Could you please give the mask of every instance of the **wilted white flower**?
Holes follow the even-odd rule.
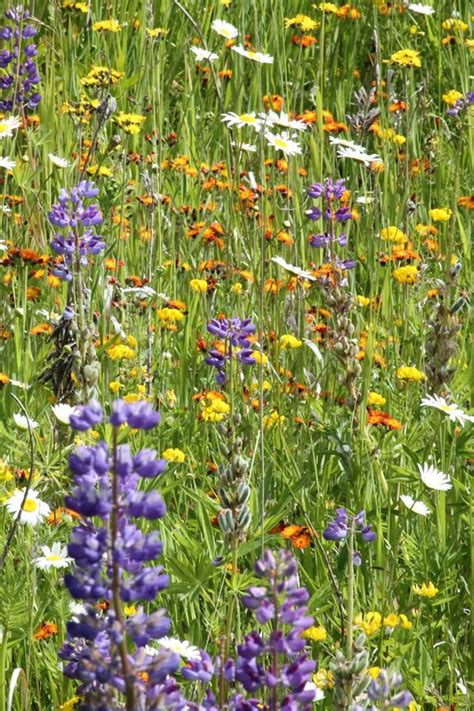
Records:
[[[429,16],[427,15],[432,15],[435,13],[435,9],[431,6],[420,3],[409,3],[407,9],[418,14],[424,15]]]
[[[34,565],[40,569],[45,570],[53,568],[59,569],[67,567],[72,562],[72,558],[68,557],[66,547],[61,547],[61,543],[55,542],[51,548],[47,546],[42,546],[43,555],[33,559]]]
[[[287,271],[297,276],[305,279],[309,281],[316,281],[316,279],[311,272],[306,271],[296,266],[287,263],[281,256],[271,257],[271,261],[272,261]]]
[[[407,508],[416,513],[420,515],[426,516],[430,514],[430,509],[421,501],[414,500],[411,496],[407,495],[400,495],[401,500]]]
[[[248,152],[256,152],[257,150],[257,146],[253,144],[245,143],[246,142],[242,143],[231,142],[231,145],[240,149],[241,150]]]
[[[18,413],[13,413],[13,419],[16,426],[20,429],[25,430],[34,429],[40,426],[38,422],[22,414]]]
[[[239,31],[235,26],[228,22],[219,19],[215,19],[212,23],[211,26],[214,31],[227,39],[233,39],[237,37],[239,33]]]
[[[269,145],[278,150],[282,151],[285,156],[291,156],[301,154],[302,150],[300,145],[290,137],[288,133],[284,132],[280,134],[273,134],[266,131],[265,136]]]
[[[52,153],[48,153],[48,157],[52,164],[55,166],[59,168],[66,168],[70,166],[70,163],[66,159],[56,155]]]
[[[21,510],[19,522],[23,524],[36,525],[43,519],[49,515],[50,511],[50,507],[44,502],[39,499],[36,490],[29,489],[26,500],[23,502],[25,490],[16,490],[7,500],[5,504],[7,509],[12,516],[16,517]]]
[[[432,465],[424,463],[423,465],[418,464],[418,468],[422,482],[429,488],[440,491],[446,491],[453,487],[452,486],[449,476],[436,468]]]
[[[206,60],[210,62],[215,61],[218,57],[218,55],[206,49],[198,47],[191,47],[191,50],[195,56],[197,61],[204,61]]]
[[[273,64],[274,60],[272,56],[268,54],[257,51],[248,50],[241,45],[235,45],[231,47],[232,50],[242,56],[252,60],[253,61],[264,64]]]
[[[53,413],[58,420],[60,422],[66,425],[70,425],[70,416],[74,413],[76,408],[66,403],[58,403],[54,405],[53,404],[52,409]]]
[[[364,147],[355,143],[355,142],[347,140],[334,138],[330,135],[330,143],[337,147],[337,155],[341,158],[348,158],[362,163],[368,167],[373,162],[382,162],[382,159],[376,154],[369,154]]]
[[[300,120],[290,118],[289,114],[285,112],[278,113],[272,110],[267,113],[261,112],[259,115],[261,120],[268,127],[277,126],[298,131],[304,131],[308,128],[307,124]]]

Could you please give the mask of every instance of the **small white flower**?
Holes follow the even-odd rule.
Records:
[[[73,617],[77,618],[79,615],[87,613],[87,609],[85,605],[81,603],[79,603],[75,601],[70,601],[69,604],[69,610],[72,616]]]
[[[228,112],[221,115],[222,121],[226,124],[228,128],[235,126],[238,128],[242,128],[246,126],[250,126],[259,132],[262,126],[262,121],[256,116],[255,112],[245,113],[239,115],[234,112]]]
[[[364,205],[368,205],[374,203],[376,199],[372,196],[360,196],[356,199],[356,203]]]
[[[201,656],[200,651],[197,647],[192,645],[188,642],[186,640],[182,641],[178,639],[170,637],[164,637],[157,640],[157,644],[173,652],[183,658],[188,660],[195,661],[200,660]]]
[[[58,569],[67,567],[73,560],[67,556],[67,551],[66,547],[61,547],[61,543],[55,542],[51,548],[47,546],[42,546],[43,555],[38,557],[33,560],[34,565],[40,569],[47,570],[54,568]]]
[[[432,15],[435,13],[435,9],[431,6],[420,3],[409,3],[408,6],[408,10],[419,14],[429,16],[427,15]]]
[[[272,110],[267,113],[261,112],[259,115],[262,122],[264,122],[266,127],[270,128],[273,126],[277,126],[302,132],[306,130],[308,126],[303,121],[295,119],[291,119],[288,113],[284,112],[278,113]]]
[[[13,135],[13,131],[17,129],[21,126],[21,120],[17,117],[11,116],[7,118],[0,119],[0,139],[6,137],[10,137]]]
[[[287,131],[280,134],[273,134],[266,131],[265,136],[269,145],[278,150],[282,151],[285,156],[292,156],[303,153],[302,152],[301,146],[288,135]]]
[[[59,422],[66,425],[70,425],[70,416],[75,412],[76,408],[66,403],[59,403],[52,406],[53,413]]]
[[[422,482],[429,488],[440,491],[446,491],[452,488],[450,476],[437,469],[432,465],[424,463],[423,465],[418,464],[418,468]]]
[[[21,510],[20,523],[24,524],[37,525],[41,520],[49,515],[50,511],[50,507],[44,502],[39,499],[36,491],[30,488],[26,499],[23,503],[24,495],[24,490],[16,490],[7,500],[5,505],[10,514],[15,518]]]
[[[15,425],[20,429],[25,430],[34,429],[40,426],[38,422],[24,415],[19,413],[14,413],[13,418]]]
[[[218,57],[218,55],[206,49],[198,47],[191,47],[191,50],[195,56],[197,61],[201,62],[206,60],[210,62],[215,61]]]
[[[246,142],[242,143],[231,142],[231,145],[243,151],[250,152],[257,152],[257,146],[253,144],[245,143]]]
[[[237,37],[239,33],[238,29],[230,23],[219,19],[215,19],[212,23],[211,26],[214,31],[223,37],[227,39],[233,39]]]
[[[341,139],[337,139],[330,136],[330,144],[337,147],[337,154],[339,158],[348,158],[355,161],[362,162],[365,166],[369,166],[373,162],[382,162],[382,159],[376,154],[369,154],[363,146],[357,144],[352,141]]]
[[[273,64],[274,60],[272,56],[268,54],[257,51],[248,50],[241,45],[233,45],[231,48],[232,50],[242,56],[262,64]]]
[[[448,416],[451,421],[458,422],[462,426],[467,422],[474,422],[474,416],[468,415],[454,403],[449,404],[444,398],[436,395],[434,396],[428,395],[422,399],[421,404],[422,407],[430,407],[439,410]]]
[[[52,153],[49,153],[48,156],[49,159],[53,165],[59,168],[66,168],[70,166],[70,162],[63,158]]]
[[[297,276],[305,279],[309,281],[316,281],[316,279],[311,272],[306,271],[296,266],[287,263],[281,256],[271,257],[271,261],[272,261],[287,271]]]
[[[9,383],[10,385],[18,387],[25,390],[29,389],[31,386],[28,384],[15,380],[10,380]]]
[[[11,170],[16,166],[16,162],[8,157],[4,156],[6,157],[0,157],[0,168],[7,170]]]
[[[423,516],[426,516],[430,514],[430,509],[421,501],[415,501],[411,496],[407,495],[400,495],[401,500],[407,508],[416,513]]]

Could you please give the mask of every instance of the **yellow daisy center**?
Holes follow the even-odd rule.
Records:
[[[274,142],[277,146],[282,148],[286,148],[288,144],[287,143],[285,140],[277,138]]]
[[[30,513],[36,511],[38,508],[38,504],[36,500],[31,498],[27,498],[22,507],[24,511]]]
[[[63,560],[61,559],[63,558],[59,555],[55,554],[51,554],[47,556],[46,555],[46,560],[51,562],[55,562]]]
[[[253,116],[249,114],[243,114],[239,116],[239,118],[240,120],[247,123],[255,123],[257,119]]]

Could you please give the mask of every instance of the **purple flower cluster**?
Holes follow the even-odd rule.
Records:
[[[367,696],[375,704],[370,708],[374,711],[379,708],[385,709],[392,708],[404,708],[408,706],[413,699],[412,694],[406,690],[397,691],[403,681],[402,675],[395,673],[389,673],[383,668],[378,676],[372,681],[367,690]]]
[[[0,77],[0,89],[2,93],[0,100],[0,112],[10,112],[18,108],[22,114],[28,109],[35,110],[41,100],[41,94],[35,90],[41,79],[35,61],[37,50],[35,43],[30,41],[37,31],[33,24],[27,22],[29,12],[18,6],[5,11],[5,17],[10,22],[0,27],[0,37],[5,46],[0,51],[0,68],[3,70]]]
[[[458,116],[461,111],[463,111],[469,107],[474,104],[474,92],[468,92],[465,96],[458,99],[453,107],[447,110],[446,113],[451,116]]]
[[[365,523],[365,511],[363,510],[352,517],[345,508],[336,508],[336,518],[329,522],[326,528],[323,532],[324,539],[331,541],[342,541],[346,539],[352,526],[355,533],[359,533],[365,542],[373,542],[377,536],[371,525]],[[353,564],[360,565],[362,561],[360,553],[354,550],[353,555]]]
[[[227,660],[222,666],[219,660],[214,665],[208,655],[201,651],[201,660],[189,662],[182,670],[182,674],[186,679],[208,683],[215,673],[222,675],[226,682],[233,685],[240,684],[246,694],[237,690],[230,699],[226,708],[236,711],[255,711],[263,709],[271,711],[310,711],[315,695],[315,688],[310,680],[316,664],[304,652],[305,641],[300,634],[313,624],[313,618],[307,615],[306,604],[309,598],[306,588],[298,586],[296,561],[289,551],[281,550],[276,556],[270,551],[266,551],[262,559],[255,564],[256,576],[265,580],[265,585],[249,587],[242,599],[243,605],[253,611],[259,623],[271,625],[271,631],[268,635],[256,630],[245,636],[243,643],[237,647],[237,658]],[[219,708],[212,693],[208,690],[203,707],[215,711]],[[191,707],[194,711],[200,707]]]
[[[84,611],[75,616],[67,625],[68,639],[60,652],[66,676],[80,681],[81,709],[102,709],[125,708],[116,702],[117,691],[127,697],[127,708],[142,709],[185,708],[178,686],[170,676],[179,667],[179,657],[163,648],[155,649],[147,646],[151,640],[158,640],[169,632],[170,622],[163,608],[147,614],[139,604],[133,614],[124,619],[121,608],[123,603],[154,600],[159,592],[169,584],[161,566],[152,564],[163,549],[157,530],[145,534],[137,527],[137,519],[157,520],[166,513],[165,505],[157,490],[140,491],[140,480],[156,477],[164,471],[166,464],[154,450],[145,449],[134,455],[127,444],[117,444],[119,425],[127,424],[136,429],[149,429],[159,423],[159,414],[147,403],[129,403],[119,400],[114,403],[110,420],[114,433],[112,450],[103,440],[94,446],[78,446],[70,456],[69,462],[74,484],[71,494],[65,498],[66,506],[81,515],[83,521],[72,530],[68,551],[75,564],[73,570],[65,576],[65,583],[73,598],[85,601]],[[89,429],[103,422],[104,414],[99,403],[92,401],[87,405],[79,407],[71,419],[71,426],[80,432]],[[107,603],[102,610],[98,611],[97,602]]]
[[[217,369],[217,380],[222,386],[226,381],[225,366],[227,361],[235,354],[239,362],[245,365],[254,365],[256,361],[253,354],[248,337],[255,332],[256,328],[252,321],[248,318],[243,320],[237,317],[219,320],[213,319],[208,323],[207,328],[208,332],[225,341],[226,345],[226,352],[222,353],[216,349],[210,349],[206,363]]]
[[[309,197],[317,199],[322,198],[322,208],[313,206],[306,210],[305,214],[312,221],[324,220],[328,225],[328,229],[318,233],[310,235],[309,241],[311,246],[318,248],[331,247],[334,243],[344,247],[347,243],[347,235],[344,231],[337,235],[334,226],[338,223],[343,223],[352,219],[352,211],[345,205],[336,206],[346,190],[345,179],[339,179],[335,181],[327,177],[324,182],[311,185],[307,192]],[[355,267],[355,262],[351,260],[337,261],[336,267],[343,269],[349,269]]]
[[[63,256],[63,263],[56,266],[52,273],[66,281],[70,281],[72,277],[69,268],[76,257],[81,265],[87,265],[87,256],[97,254],[105,248],[105,243],[101,237],[95,233],[94,227],[102,223],[103,217],[97,203],[85,204],[85,201],[97,196],[99,191],[91,181],[83,180],[69,190],[62,189],[59,194],[58,202],[54,204],[48,214],[48,219],[53,226],[65,231],[56,233],[51,243],[52,250]]]

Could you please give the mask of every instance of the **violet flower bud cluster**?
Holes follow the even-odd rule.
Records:
[[[223,386],[226,382],[226,375],[225,370],[226,362],[230,360],[234,355],[241,364],[248,365],[255,365],[256,360],[250,347],[250,341],[248,337],[254,333],[256,328],[250,318],[242,320],[237,317],[219,320],[215,319],[211,319],[207,326],[207,331],[225,341],[225,352],[223,353],[216,349],[210,349],[206,363],[217,369],[217,381]]]
[[[0,38],[4,47],[0,51],[0,67],[2,71],[0,77],[0,112],[10,112],[17,108],[22,114],[29,109],[35,111],[41,100],[41,95],[36,89],[41,80],[35,60],[37,53],[37,45],[30,39],[36,34],[37,30],[35,26],[27,21],[30,16],[29,12],[20,5],[9,9],[5,12],[6,24],[0,27]]]
[[[346,539],[352,526],[354,533],[359,533],[365,542],[372,542],[376,539],[377,535],[370,524],[365,524],[365,511],[362,510],[354,516],[350,515],[345,508],[336,508],[336,518],[329,522],[326,528],[323,532],[324,539],[331,541],[342,541]],[[353,561],[354,565],[360,565],[362,561],[361,554],[357,551],[353,551]]]
[[[82,265],[88,265],[88,255],[94,255],[99,253],[106,247],[103,238],[96,234],[94,228],[102,223],[103,217],[98,204],[94,203],[85,204],[87,201],[97,196],[99,191],[92,181],[83,180],[69,190],[62,189],[59,195],[58,202],[54,204],[48,214],[48,218],[51,224],[62,231],[55,234],[51,244],[52,249],[58,254],[63,256],[63,263],[56,265],[52,273],[65,281],[72,281],[70,267],[75,261]]]
[[[166,462],[159,458],[154,450],[145,449],[134,455],[127,444],[117,444],[119,426],[127,424],[135,429],[148,430],[159,423],[159,414],[146,402],[126,403],[120,399],[114,403],[109,421],[114,430],[112,450],[104,440],[93,446],[79,446],[70,454],[69,462],[74,484],[71,494],[65,498],[66,506],[82,516],[81,523],[73,529],[67,552],[74,561],[74,568],[64,578],[67,589],[75,599],[84,601],[84,611],[76,615],[67,625],[68,639],[59,653],[64,662],[64,675],[79,681],[80,709],[124,709],[123,695],[133,699],[133,708],[137,711],[186,708],[172,675],[181,664],[178,656],[164,648],[147,646],[153,640],[158,640],[169,632],[171,622],[163,608],[147,614],[139,601],[152,601],[168,584],[168,576],[154,562],[163,549],[158,532],[143,533],[137,525],[140,518],[155,521],[164,516],[166,507],[159,493],[154,489],[145,492],[140,489],[141,480],[158,477],[165,470]],[[104,414],[98,402],[92,401],[87,405],[78,407],[70,419],[73,429],[83,432],[104,422]],[[124,619],[121,608],[123,603],[137,603],[136,612]]]
[[[465,110],[474,104],[474,92],[468,92],[465,96],[458,99],[455,104],[445,112],[451,116],[458,116],[460,112]]]
[[[335,181],[327,177],[324,182],[311,185],[307,191],[309,197],[317,199],[322,198],[322,208],[313,206],[305,211],[306,216],[314,222],[321,220],[327,223],[328,228],[319,233],[310,235],[309,242],[312,247],[320,248],[333,247],[334,243],[344,247],[347,243],[347,236],[345,232],[336,233],[335,225],[343,223],[352,219],[352,211],[344,204],[337,206],[346,190],[344,178]],[[336,260],[336,266],[345,270],[353,268],[357,262],[353,260]]]
[[[222,665],[218,659],[214,665],[206,653],[201,652],[201,659],[191,661],[180,671],[186,679],[207,683],[215,673],[222,674],[227,683],[234,687],[234,692],[227,701],[226,708],[233,711],[255,711],[264,709],[268,711],[311,711],[316,693],[315,687],[311,682],[311,675],[315,668],[315,662],[304,653],[305,641],[300,635],[313,624],[313,618],[307,615],[308,590],[298,585],[296,561],[289,551],[282,550],[276,555],[267,550],[262,559],[255,564],[255,574],[265,581],[264,585],[250,587],[242,598],[243,605],[254,613],[257,620],[261,625],[271,625],[271,632],[267,634],[257,630],[252,631],[237,648],[237,659],[229,659]],[[190,706],[193,711],[203,708],[215,711],[219,708],[212,693],[208,689],[205,703],[201,706]]]
[[[413,698],[412,694],[406,690],[398,690],[404,680],[398,672],[390,673],[382,669],[377,677],[372,681],[367,690],[368,699],[373,703],[366,707],[374,711],[381,709],[387,709],[404,708],[408,707]]]

